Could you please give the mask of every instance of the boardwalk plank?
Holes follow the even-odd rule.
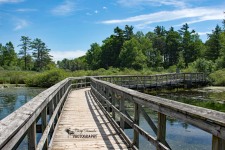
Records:
[[[87,150],[92,149],[128,149],[127,146],[123,140],[119,135],[114,129],[104,114],[100,109],[93,99],[89,96],[90,88],[75,90],[71,92],[65,104],[56,129],[54,135],[52,144],[50,145],[50,149],[54,150],[77,149]],[[70,132],[70,134],[67,133]]]

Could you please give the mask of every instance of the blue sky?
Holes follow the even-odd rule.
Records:
[[[134,31],[141,31],[145,33],[149,31],[153,31],[157,25],[164,26],[168,30],[172,25],[177,31],[185,23],[189,24],[190,28],[196,30],[204,41],[205,41],[207,37],[206,34],[211,32],[217,24],[222,25],[222,21],[225,17],[223,13],[225,10],[225,0],[150,0],[43,0],[39,1],[35,0],[0,0],[0,43],[4,44],[9,41],[12,41],[17,52],[19,51],[20,37],[23,36],[28,36],[33,39],[38,38],[42,39],[51,50],[54,60],[60,60],[64,58],[68,58],[70,59],[84,55],[92,43],[96,42],[101,44],[104,39],[113,33],[113,29],[117,26],[123,28],[126,24],[134,26]]]

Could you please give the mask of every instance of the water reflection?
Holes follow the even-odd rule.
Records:
[[[205,150],[210,150],[212,146],[211,140],[212,136],[212,135],[206,132],[191,125],[176,119],[167,116],[166,129],[166,140],[170,147],[174,150],[200,150],[198,149]],[[156,135],[149,125],[141,113],[140,116],[140,127],[143,129],[152,136],[156,138]],[[140,150],[151,149],[151,150],[156,148],[149,142],[143,138],[141,138],[139,142],[140,142]],[[145,111],[152,120],[157,127],[158,117],[158,116],[157,112],[152,111],[150,108],[144,108]],[[126,102],[126,109],[129,115],[133,117],[134,109],[134,108],[131,102],[127,101]],[[125,131],[132,140],[133,136],[133,130],[131,129],[126,129]]]
[[[0,89],[0,120],[2,119],[20,107],[26,103],[38,94],[44,90],[45,89],[37,88],[29,88],[25,87],[23,88],[19,87],[21,88],[8,88]]]
[[[205,91],[201,89],[183,90],[185,89],[175,89],[177,90],[173,90],[167,91],[169,90],[151,91],[145,91],[145,93],[173,100],[188,104],[206,108],[215,110],[223,112],[225,112],[225,93],[224,91],[218,92],[209,91]]]

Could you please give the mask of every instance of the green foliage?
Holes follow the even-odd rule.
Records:
[[[168,32],[167,31],[166,40],[165,55],[164,62],[165,60],[164,65],[166,67],[167,67],[177,64],[179,57],[179,53],[181,45],[180,43],[181,39],[181,38],[180,34],[176,31],[175,32],[173,27],[172,26]]]
[[[182,50],[180,53],[179,51],[179,56],[177,66],[177,68],[181,69],[185,68],[185,65],[184,58]]]
[[[172,73],[176,72],[177,68],[177,66],[175,65],[171,66],[166,70],[170,73]]]
[[[16,71],[2,70],[0,73],[0,84],[25,84],[25,82],[26,78],[27,78],[36,74],[37,74],[36,72],[26,71]]]
[[[36,71],[43,71],[46,66],[52,61],[51,58],[50,53],[49,55],[50,49],[48,49],[45,43],[40,39],[37,38],[32,41],[34,42],[31,42],[31,47],[33,50],[33,57],[35,58],[35,62],[34,67]]]
[[[101,48],[97,43],[93,43],[91,46],[91,48],[87,51],[86,55],[86,59],[90,69],[94,70],[99,68],[99,67],[101,63],[100,59],[101,55]]]
[[[207,74],[208,74],[212,73],[215,69],[215,63],[212,62],[212,61],[204,59],[205,58],[200,58],[198,59],[191,64],[195,68],[196,72],[203,72]]]
[[[127,68],[131,68],[139,70],[144,68],[144,67],[146,60],[146,56],[143,54],[141,49],[140,48],[141,46],[139,42],[134,38],[133,38],[130,40],[125,42],[120,53],[119,58],[121,63],[121,67]]]
[[[55,69],[47,71],[40,73],[36,74],[27,78],[25,81],[25,82],[27,86],[36,87],[46,87],[46,88],[51,86],[55,84],[60,81],[66,77],[66,75],[64,71],[59,69]]]
[[[211,81],[212,84],[214,85],[221,86],[225,86],[225,69],[221,69],[223,70],[219,70],[214,72],[209,75],[209,77]]]
[[[86,61],[87,61],[85,56],[81,56],[83,57],[76,58],[71,60],[67,59],[66,58],[61,61],[57,61],[57,64],[60,69],[62,69],[70,71],[85,70],[88,68],[88,65]],[[90,65],[89,66],[90,68]]]
[[[21,54],[24,60],[24,70],[27,70],[28,63],[30,63],[29,59],[30,60],[28,57],[29,57],[28,52],[30,49],[31,39],[29,37],[25,36],[21,36],[21,40],[19,40],[23,43],[17,46],[21,47],[21,49],[19,53],[20,56]]]
[[[206,53],[205,55],[207,59],[215,61],[220,56],[221,48],[222,48],[221,45],[221,35],[222,31],[220,27],[217,25],[215,29],[215,30],[212,31],[212,34],[207,35],[209,36],[209,38],[206,42],[205,44],[206,46]]]

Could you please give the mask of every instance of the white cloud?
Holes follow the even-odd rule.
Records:
[[[18,19],[17,21],[16,19],[16,24],[14,30],[15,31],[20,30],[28,26],[29,25],[28,21],[22,19]]]
[[[100,12],[97,10],[95,10],[94,13],[96,13],[96,14]]]
[[[102,9],[107,10],[105,9],[109,9],[108,8],[104,6]]]
[[[156,6],[160,6],[164,5],[178,7],[178,8],[182,8],[186,7],[186,3],[182,0],[117,0],[117,3],[123,6],[128,7],[146,6],[147,5]]]
[[[26,8],[23,8],[15,10],[18,12],[33,12],[38,10],[36,9],[32,9]]]
[[[120,24],[133,23],[137,23],[136,26],[142,27],[142,28],[149,25],[153,23],[165,22],[170,21],[182,19],[191,19],[193,20],[188,23],[194,23],[211,20],[221,20],[224,18],[223,9],[217,8],[197,7],[199,8],[191,8],[178,10],[170,11],[162,11],[154,13],[147,14],[131,17],[123,19],[119,19],[102,21],[101,23],[106,24]]]
[[[54,62],[55,61],[59,61],[60,59],[60,61],[64,59],[64,58],[71,59],[72,59],[85,55],[86,52],[81,50],[75,50],[73,51],[50,51],[50,55],[54,56],[53,57]]]
[[[0,4],[5,3],[17,3],[25,1],[23,0],[0,0]]]
[[[209,31],[206,32],[198,32],[198,35],[202,36],[203,35],[207,35],[213,33]]]
[[[59,16],[63,16],[71,14],[73,11],[74,13],[75,7],[75,3],[73,1],[67,0],[65,2],[53,9],[52,10],[51,12],[55,15]]]

